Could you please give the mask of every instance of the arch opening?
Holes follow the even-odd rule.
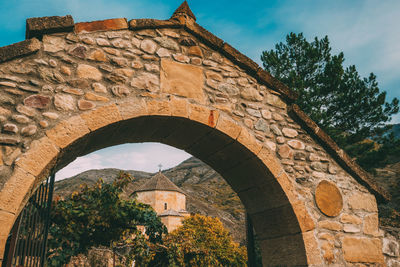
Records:
[[[239,197],[244,206],[246,211],[252,222],[256,234],[258,238],[264,265],[274,265],[278,264],[293,265],[307,265],[307,256],[301,227],[291,204],[284,190],[270,169],[262,160],[239,141],[216,129],[195,121],[186,118],[166,116],[143,116],[135,118],[116,122],[90,132],[72,143],[60,151],[56,161],[49,164],[39,177],[43,177],[50,169],[55,172],[61,169],[70,163],[76,158],[106,147],[128,143],[157,142],[169,145],[183,150],[196,157],[207,164],[222,176]],[[34,184],[40,184],[39,178]]]

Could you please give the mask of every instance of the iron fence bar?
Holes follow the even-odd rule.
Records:
[[[31,218],[31,223],[29,229],[29,235],[28,240],[29,244],[26,257],[26,266],[30,266],[32,252],[34,244],[33,242],[34,238],[34,231],[36,223],[35,213],[36,209],[34,204],[32,203],[36,203],[38,200],[38,191],[36,191],[31,202],[32,207]]]
[[[20,221],[20,215],[16,220],[12,229],[8,252],[6,261],[6,266],[11,266],[13,260],[17,242],[17,234],[19,229]]]
[[[32,252],[30,256],[29,265],[30,266],[36,266],[35,263],[36,255],[38,248],[38,243],[39,241],[37,237],[38,237],[38,233],[40,232],[40,217],[39,210],[42,203],[43,193],[43,187],[41,183],[37,191],[37,200],[35,214],[34,213],[35,226],[33,229],[33,238],[34,242],[32,248]]]
[[[33,266],[37,266],[40,253],[41,243],[41,236],[42,228],[40,222],[41,217],[42,219],[42,211],[39,209],[37,214],[39,222],[39,224],[37,230],[37,238],[36,236],[37,241],[35,246],[36,250],[35,250]],[[41,184],[40,199],[39,207],[42,207],[44,203],[44,196],[46,195],[46,191],[44,185],[43,187]]]
[[[47,239],[49,227],[50,215],[52,201],[54,186],[55,174],[53,173],[50,177],[50,187],[48,191],[47,211],[47,214],[45,222],[45,226],[43,246],[41,261],[40,267],[41,265],[43,267],[46,254]]]

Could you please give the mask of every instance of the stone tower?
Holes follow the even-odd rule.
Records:
[[[145,183],[134,191],[137,195],[137,200],[143,203],[148,204],[153,208],[161,219],[162,223],[166,226],[169,233],[181,225],[182,220],[189,215],[186,209],[186,196],[184,192],[159,171],[157,174],[152,177]]]

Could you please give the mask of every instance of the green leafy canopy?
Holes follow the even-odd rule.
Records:
[[[139,234],[138,225],[145,226],[147,236],[149,242],[161,242],[162,235],[166,233],[166,229],[157,216],[156,212],[148,205],[139,202],[134,199],[126,200],[120,197],[124,188],[131,182],[132,178],[127,174],[121,172],[117,178],[110,184],[105,183],[100,179],[91,187],[82,184],[80,192],[75,192],[70,196],[64,200],[54,201],[51,216],[51,226],[49,230],[48,257],[48,261],[51,266],[60,266],[69,262],[70,258],[79,254],[85,254],[91,247],[102,246],[110,247],[114,243]]]
[[[315,38],[312,42],[308,42],[302,34],[289,33],[286,38],[286,43],[280,43],[276,45],[274,50],[264,51],[261,56],[264,68],[274,76],[282,81],[299,94],[299,98],[296,102],[304,112],[316,122],[351,156],[357,158],[359,164],[368,169],[375,167],[384,162],[387,155],[379,151],[380,149],[389,150],[384,145],[395,142],[390,136],[384,134],[391,126],[387,124],[390,120],[392,115],[399,111],[399,101],[396,97],[390,102],[386,102],[386,92],[380,91],[376,77],[372,72],[367,78],[361,78],[354,65],[345,68],[343,64],[345,59],[342,52],[336,55],[332,54],[330,44],[327,36],[321,39]],[[375,141],[366,143],[366,139]]]

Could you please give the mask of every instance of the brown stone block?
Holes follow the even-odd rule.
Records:
[[[18,211],[23,200],[30,191],[35,179],[33,175],[18,167],[15,167],[13,172],[11,176],[4,185],[0,193],[0,209],[14,214]],[[9,234],[8,233],[0,233],[1,234]]]
[[[182,27],[182,25],[172,20],[166,20],[146,19],[134,19],[129,21],[129,29],[134,30],[146,29],[171,28],[175,28]]]
[[[236,140],[238,137],[242,129],[242,126],[241,126],[235,121],[228,116],[221,114],[220,113],[216,127],[216,129],[222,132],[227,135]]]
[[[203,68],[201,67],[186,64],[178,63],[174,61],[164,58],[161,59],[160,84],[161,92],[163,93],[172,94],[185,97],[196,100],[200,103],[204,104],[206,101],[206,97],[203,90],[204,80]]]
[[[345,236],[342,241],[342,247],[344,258],[347,262],[358,263],[383,263],[384,261],[382,250],[382,242],[380,239],[374,238],[355,237],[349,236]]]
[[[38,140],[34,140],[30,145],[30,147],[20,158],[16,160],[16,165],[22,168],[32,174],[37,176],[43,172],[56,158],[59,152],[59,148],[55,144],[54,142],[47,137],[43,137]]]
[[[91,111],[84,113],[80,115],[90,130],[93,131],[100,128],[118,121],[122,120],[121,116],[117,107],[116,104],[100,107]]]
[[[4,253],[6,242],[8,238],[8,234],[6,235],[0,235],[0,264],[2,264],[2,260],[4,256]]]
[[[358,225],[362,223],[362,220],[358,217],[354,215],[348,214],[342,214],[341,218],[340,219],[341,222],[343,223],[354,224]]]
[[[349,207],[354,210],[362,210],[372,212],[378,212],[377,205],[375,198],[372,194],[359,192],[355,192],[349,197],[348,202]]]
[[[147,111],[148,115],[162,115],[167,116],[171,115],[171,113],[169,103],[168,101],[150,100],[149,99],[146,103],[147,107]]]
[[[171,97],[169,101],[169,106],[171,113],[172,117],[173,116],[188,118],[189,116],[189,111],[188,100],[185,99],[172,96]]]
[[[199,105],[193,104],[189,104],[190,110],[189,119],[195,121],[199,122],[203,124],[213,128],[215,127],[218,120],[219,115],[219,111],[215,110],[211,110],[207,107]]]
[[[258,64],[237,50],[227,43],[224,43],[222,47],[222,52],[230,59],[237,63],[238,65],[252,73],[255,74],[259,68]]]
[[[379,236],[379,221],[378,214],[376,213],[372,214],[371,214],[364,216],[363,231],[366,234],[374,236]]]
[[[298,234],[294,235],[288,235],[270,239],[260,240],[259,243],[261,249],[263,264],[263,266],[308,266],[307,257],[304,241],[302,234]]]
[[[115,30],[128,29],[128,24],[126,18],[117,18],[115,19],[110,19],[98,21],[76,23],[75,26],[75,32],[78,33],[86,32],[103,31]]]
[[[73,31],[74,27],[74,23],[73,19],[71,15],[64,16],[54,16],[48,17],[28,18],[26,21],[26,38],[29,39],[34,37],[41,38],[44,34],[48,34],[62,32],[69,32]]]
[[[315,223],[309,212],[308,212],[304,202],[302,201],[297,201],[292,203],[292,206],[295,213],[301,229],[303,233],[310,231],[314,229],[315,229]]]
[[[262,145],[247,129],[243,127],[237,139],[237,141],[243,145],[252,152],[256,155],[260,152],[263,146]]]
[[[305,246],[307,257],[307,261],[308,265],[313,266],[322,266],[323,262],[321,257],[321,253],[318,244],[314,235],[314,231],[309,231],[302,234]]]
[[[146,103],[144,99],[130,99],[129,101],[121,102],[117,103],[119,111],[123,120],[125,120],[138,117],[143,116],[148,114],[147,109]]]
[[[318,227],[321,228],[334,231],[339,231],[343,230],[343,225],[338,222],[334,221],[326,220],[322,221],[319,221],[318,223]]]
[[[4,62],[7,61],[20,57],[32,54],[36,52],[40,49],[41,45],[41,43],[38,39],[34,38],[26,40],[20,42],[9,45],[8,46],[0,47],[0,62]]]
[[[90,132],[88,127],[83,119],[79,116],[74,116],[59,123],[54,127],[46,132],[46,135],[52,140],[53,140],[56,145],[63,149],[80,138],[84,136]]]
[[[4,236],[8,235],[13,225],[16,215],[13,213],[7,212],[9,211],[0,210],[0,236]]]

